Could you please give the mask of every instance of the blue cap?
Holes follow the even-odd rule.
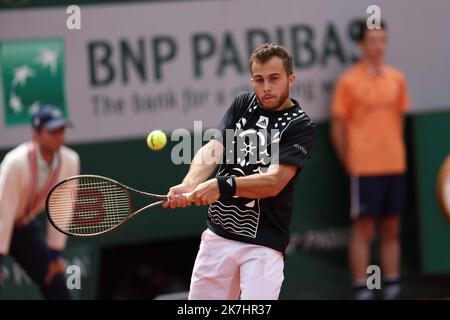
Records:
[[[71,124],[69,120],[65,119],[61,111],[57,108],[53,106],[48,106],[48,105],[40,108],[32,117],[32,127],[35,129],[40,129],[42,128],[51,130],[56,129],[63,126],[70,126]]]

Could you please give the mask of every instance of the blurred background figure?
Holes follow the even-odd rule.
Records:
[[[381,271],[383,278],[383,295],[385,299],[396,299],[400,291],[400,247],[399,234],[400,216],[404,207],[406,160],[406,150],[403,135],[403,115],[408,110],[409,102],[405,79],[402,73],[384,62],[388,35],[386,23],[382,22],[379,29],[368,29],[364,20],[361,24],[359,46],[362,55],[360,60],[339,78],[336,85],[332,105],[332,120],[331,135],[339,158],[345,170],[350,177],[351,217],[353,221],[349,250],[349,258],[356,299],[374,299],[373,291],[367,288],[367,268],[370,264],[371,245],[378,222],[379,224]]]
[[[44,209],[46,195],[51,187],[60,180],[79,173],[79,156],[75,151],[64,146],[65,140],[65,129],[70,123],[63,116],[60,110],[51,106],[44,106],[32,116],[32,141],[23,143],[6,154],[0,166],[0,286],[3,282],[2,265],[5,256],[9,254],[15,259],[38,286],[42,295],[46,299],[71,299],[66,284],[64,263],[61,257],[61,253],[66,243],[66,236],[56,230],[48,222],[47,233],[47,242],[41,236],[38,223],[35,219]]]

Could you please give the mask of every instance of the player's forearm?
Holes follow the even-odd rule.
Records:
[[[347,152],[346,147],[345,130],[345,126],[342,120],[337,119],[333,119],[332,123],[331,132],[331,137],[340,161],[344,164],[346,163],[346,154]]]
[[[194,186],[194,187],[201,183],[205,181],[213,174],[217,167],[219,163],[223,153],[223,145],[216,141],[212,140],[198,150],[196,154],[193,159],[188,173],[183,180],[183,183]]]
[[[339,161],[343,164],[347,163],[346,162],[346,151],[345,140],[343,139],[337,139],[336,147],[336,151],[338,155]]]
[[[260,199],[264,198],[273,197],[277,195],[284,187],[280,180],[275,173],[269,172],[265,173],[255,174],[251,175],[242,177],[235,177],[236,187],[236,195],[241,197],[253,199]]]
[[[6,256],[9,252],[10,245],[12,237],[14,226],[14,216],[6,214],[4,213],[6,212],[0,212],[0,254],[2,254]]]
[[[199,184],[207,180],[211,175],[213,173],[216,166],[208,165],[209,166],[204,166],[195,164],[191,164],[188,174],[184,178],[182,183],[188,185],[195,187]]]

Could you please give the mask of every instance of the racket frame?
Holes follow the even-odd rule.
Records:
[[[132,188],[121,183],[113,179],[106,177],[98,175],[86,174],[81,175],[76,175],[62,180],[55,184],[51,189],[47,195],[45,208],[47,217],[50,222],[58,231],[67,235],[72,236],[83,238],[87,238],[94,237],[107,233],[114,231],[118,228],[124,224],[131,218],[153,207],[159,206],[167,200],[167,196],[145,192]],[[110,229],[94,233],[86,234],[77,234],[66,231],[61,229],[54,221],[50,214],[49,205],[50,196],[54,190],[63,184],[69,181],[74,180],[80,179],[81,178],[92,178],[104,180],[117,185],[122,188],[125,192],[128,198],[130,206],[129,207],[127,216],[119,223]],[[133,200],[132,202],[131,191],[144,197],[158,199],[159,201],[150,204],[139,209],[134,212],[133,213],[132,208]]]

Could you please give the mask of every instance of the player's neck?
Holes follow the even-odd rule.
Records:
[[[42,159],[43,159],[50,165],[52,163],[54,155],[54,152],[43,147],[44,146],[38,145],[39,149]]]
[[[384,59],[382,58],[373,58],[365,57],[361,60],[370,67],[378,68],[383,66],[384,64]]]
[[[293,106],[294,104],[290,97],[288,97],[279,108],[278,108],[274,111],[282,111],[289,108]]]

